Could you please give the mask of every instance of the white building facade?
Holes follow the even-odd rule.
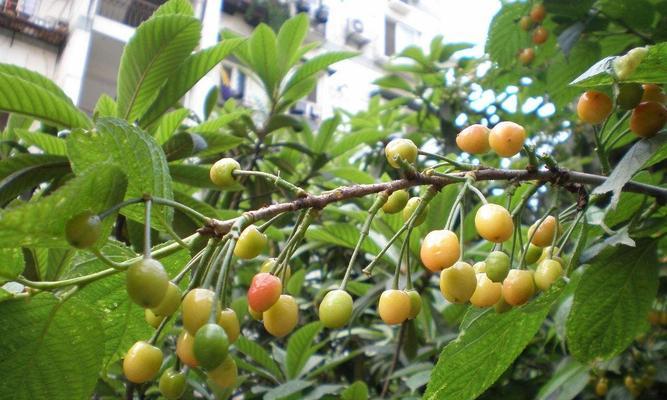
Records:
[[[417,45],[426,48],[432,37],[439,32],[439,0],[192,0],[196,15],[203,23],[201,48],[209,47],[217,42],[220,30],[227,29],[242,35],[249,35],[257,22],[267,22],[277,26],[281,20],[300,11],[311,15],[311,29],[307,41],[319,41],[322,45],[315,52],[345,50],[359,51],[361,56],[333,65],[329,75],[320,80],[316,90],[295,108],[294,112],[303,113],[316,121],[331,114],[334,108],[339,107],[352,111],[362,110],[376,87],[371,83],[382,75],[382,64],[407,45]],[[19,65],[39,72],[55,81],[80,108],[91,113],[99,96],[104,93],[114,96],[119,63],[123,48],[133,33],[136,26],[149,17],[163,1],[159,0],[0,0],[0,62]],[[252,105],[260,94],[258,84],[247,77],[232,59],[223,61],[222,69],[214,69],[185,97],[185,104],[201,114],[205,96],[213,86],[222,86],[221,99],[233,95]]]

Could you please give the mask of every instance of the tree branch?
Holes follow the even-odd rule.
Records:
[[[404,189],[416,186],[431,185],[439,189],[450,184],[457,183],[468,174],[472,174],[476,181],[501,180],[550,182],[555,185],[564,186],[571,184],[577,184],[600,185],[606,180],[606,176],[566,170],[567,169],[530,171],[526,170],[485,168],[473,171],[469,171],[451,174],[451,177],[440,175],[431,175],[418,173],[408,178],[381,183],[347,186],[317,195],[311,195],[288,202],[276,204],[248,212],[244,214],[250,221],[265,220],[282,213],[296,211],[307,208],[314,208],[321,209],[329,204],[385,191],[390,193],[400,189]],[[660,203],[667,203],[667,188],[630,181],[623,187],[623,191],[646,194],[655,198]],[[222,236],[228,232],[236,219],[222,220],[211,219],[207,225],[199,230],[199,234]]]

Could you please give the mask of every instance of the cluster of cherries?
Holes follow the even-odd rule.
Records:
[[[615,86],[615,93],[616,107],[622,111],[632,110],[629,127],[634,134],[640,137],[651,137],[657,134],[667,123],[667,109],[665,105],[667,98],[662,88],[654,84],[620,83]],[[606,120],[613,111],[614,105],[610,96],[603,92],[594,90],[589,90],[581,95],[577,104],[577,113],[581,121],[592,124],[599,124]]]
[[[549,32],[544,27],[540,25],[546,16],[546,11],[543,4],[539,3],[534,5],[531,9],[528,15],[522,16],[519,20],[519,25],[522,30],[527,32],[532,31],[531,38],[533,43],[539,46],[546,42],[549,36]],[[518,56],[519,61],[524,65],[529,65],[533,60],[535,56],[535,50],[530,47],[520,49]]]

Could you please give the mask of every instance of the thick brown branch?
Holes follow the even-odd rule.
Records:
[[[473,171],[451,174],[452,178],[441,175],[437,176],[418,173],[407,178],[388,182],[341,187],[335,190],[317,195],[311,195],[288,202],[276,204],[245,213],[250,221],[265,220],[282,213],[296,211],[307,208],[323,208],[329,204],[385,191],[391,192],[411,187],[425,185],[431,185],[441,188],[450,184],[460,182],[460,178],[472,173],[477,181],[502,180],[551,182],[558,185],[577,184],[599,185],[606,180],[605,176],[572,171],[562,169],[554,171],[543,170],[537,171],[486,168]],[[656,198],[659,203],[667,203],[667,188],[649,185],[631,181],[624,186],[623,190],[629,192],[642,193]],[[228,232],[235,220],[212,220],[208,226],[201,229],[200,234],[208,234],[223,235]]]

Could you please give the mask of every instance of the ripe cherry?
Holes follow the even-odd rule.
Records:
[[[547,30],[543,27],[540,26],[535,29],[532,34],[532,39],[533,43],[537,45],[545,43],[547,41],[549,34]]]
[[[458,261],[453,266],[442,271],[440,277],[440,289],[442,294],[449,302],[461,304],[467,302],[474,293],[477,285],[477,280],[475,272],[472,266],[466,262]]]
[[[268,240],[266,235],[258,230],[255,225],[250,225],[244,229],[241,233],[234,249],[234,255],[242,259],[248,260],[256,257],[263,251],[267,244]]]
[[[519,25],[522,31],[529,31],[532,27],[533,26],[533,22],[530,16],[523,16],[519,21]]]
[[[480,236],[489,241],[496,243],[500,243],[509,239],[513,233],[514,225],[512,218],[508,210],[501,206],[493,203],[489,203],[481,206],[478,210],[475,216],[475,227]]]
[[[193,335],[205,324],[207,323],[211,312],[211,308],[214,303],[215,296],[214,292],[208,289],[200,288],[195,288],[186,294],[182,303],[182,313],[183,325],[188,332]]]
[[[378,313],[380,317],[386,324],[390,325],[401,324],[410,316],[411,306],[410,296],[404,291],[395,289],[390,289],[382,292],[378,305]]]
[[[526,65],[527,65],[531,64],[534,59],[535,55],[535,51],[531,48],[525,48],[520,51],[518,58],[521,64]]]
[[[194,335],[189,334],[187,330],[183,329],[179,335],[177,340],[176,349],[176,353],[178,357],[182,363],[189,366],[193,368],[197,367],[199,364],[194,354]]]
[[[262,264],[260,268],[259,272],[264,272],[269,273],[277,262],[277,258],[270,258],[265,261]],[[285,282],[289,281],[289,280],[291,276],[291,267],[287,264],[285,268],[284,280]]]
[[[164,268],[160,262],[151,258],[144,258],[130,265],[126,273],[126,289],[131,299],[137,304],[145,308],[154,308],[160,305],[169,287],[169,278]]]
[[[436,272],[453,265],[460,258],[460,246],[458,238],[456,234],[449,230],[435,230],[428,233],[423,240],[420,250],[420,257],[425,267],[434,272]]]
[[[134,383],[143,383],[153,379],[160,369],[163,359],[163,355],[160,349],[144,341],[138,341],[129,349],[123,361],[123,372],[127,379]]]
[[[408,201],[402,212],[403,219],[406,223],[416,210],[419,205],[422,201],[421,197],[411,197]],[[421,225],[425,221],[428,211],[428,204],[416,218],[414,224],[415,227]]]
[[[196,360],[202,367],[209,370],[215,368],[222,363],[228,354],[229,340],[225,331],[222,327],[215,323],[207,323],[198,330],[195,336],[193,349]]]
[[[159,382],[159,391],[167,400],[175,400],[182,397],[186,388],[186,380],[185,373],[170,368],[165,370],[161,376]]]
[[[279,338],[287,335],[296,327],[299,318],[298,311],[298,306],[295,299],[289,295],[280,295],[279,299],[266,311],[263,314],[263,320],[265,329],[272,335]]]
[[[476,275],[477,283],[476,288],[470,299],[471,304],[477,307],[490,307],[497,303],[501,298],[502,284],[498,282],[494,282],[489,279],[485,273],[477,273]]]
[[[234,343],[240,335],[240,324],[236,312],[230,308],[226,308],[220,311],[218,318],[218,324],[224,329],[226,333],[230,343]]]
[[[510,259],[508,255],[502,251],[493,251],[488,254],[485,262],[486,266],[486,275],[491,282],[501,283],[506,277],[509,272],[510,268]]]
[[[397,190],[390,194],[385,204],[382,206],[382,210],[387,214],[394,214],[399,212],[403,210],[407,203],[409,199],[409,193],[405,190]]]
[[[353,309],[353,299],[345,290],[337,289],[327,293],[322,300],[319,307],[319,319],[325,327],[334,329],[342,327],[347,324],[351,316]]]
[[[526,263],[531,264],[535,263],[541,257],[543,249],[531,243],[529,246],[525,256],[525,259]]]
[[[641,102],[653,101],[658,103],[663,104],[667,101],[667,96],[663,90],[661,86],[654,84],[642,84],[643,92]]]
[[[180,288],[174,282],[169,282],[166,292],[162,300],[159,305],[151,310],[155,316],[171,316],[177,310],[180,305],[181,301],[181,296],[182,294]]]
[[[208,378],[212,381],[219,387],[222,389],[233,387],[236,383],[238,375],[238,371],[237,366],[234,360],[231,356],[227,356],[227,358],[216,368],[212,370],[207,373]]]
[[[247,295],[249,306],[254,310],[260,312],[265,312],[275,304],[281,296],[282,288],[282,284],[279,278],[269,273],[264,273],[260,272],[253,277]]]
[[[546,10],[543,4],[535,4],[532,8],[530,12],[530,17],[533,22],[538,23],[542,22],[546,16]]]
[[[584,122],[592,124],[600,124],[609,116],[612,110],[612,100],[605,93],[593,90],[590,90],[583,93],[580,97],[577,104],[577,113],[580,119]]]
[[[146,309],[144,310],[145,318],[146,322],[155,329],[157,329],[164,319],[166,317],[162,316],[156,316],[150,309]]]
[[[415,319],[420,312],[422,308],[422,300],[420,294],[415,289],[410,289],[405,291],[408,295],[410,299],[410,312],[407,319]]]
[[[489,151],[490,147],[488,139],[490,130],[486,126],[479,124],[474,124],[462,130],[456,137],[456,144],[461,150],[471,154],[483,154]]]
[[[416,161],[418,154],[418,148],[411,140],[402,138],[392,139],[386,146],[385,152],[388,163],[394,168],[400,168],[400,164],[398,160],[402,159],[406,162],[411,164]]]
[[[520,152],[524,144],[526,137],[525,129],[521,125],[508,121],[504,121],[495,125],[491,130],[489,136],[489,143],[491,148],[499,155],[503,157],[512,157]]]
[[[545,291],[556,281],[563,275],[563,269],[561,263],[555,260],[550,259],[546,259],[539,264],[534,274],[534,280],[537,287],[541,290]]]
[[[643,89],[641,85],[636,83],[619,83],[616,88],[616,103],[619,109],[624,111],[633,109],[642,101]]]
[[[99,216],[89,211],[85,211],[73,217],[67,221],[65,228],[65,236],[68,243],[74,247],[81,249],[89,248],[95,244],[101,235],[102,227],[102,223]]]
[[[642,102],[633,110],[630,121],[630,130],[639,137],[653,137],[667,122],[667,109],[663,104],[656,102],[651,101],[647,102]]]
[[[235,160],[231,158],[224,158],[214,163],[210,170],[210,178],[213,183],[217,186],[223,189],[228,188],[232,186],[236,183],[236,179],[233,174],[233,170],[240,169],[240,164]]]
[[[521,305],[527,302],[532,297],[535,292],[535,288],[532,271],[515,269],[509,271],[508,275],[503,282],[502,295],[505,301],[509,304],[515,306]]]
[[[530,239],[532,235],[531,243],[539,247],[544,247],[548,246],[552,243],[554,236],[558,234],[560,230],[556,218],[553,216],[549,215],[538,225],[539,221],[537,221],[528,229],[528,235]]]

